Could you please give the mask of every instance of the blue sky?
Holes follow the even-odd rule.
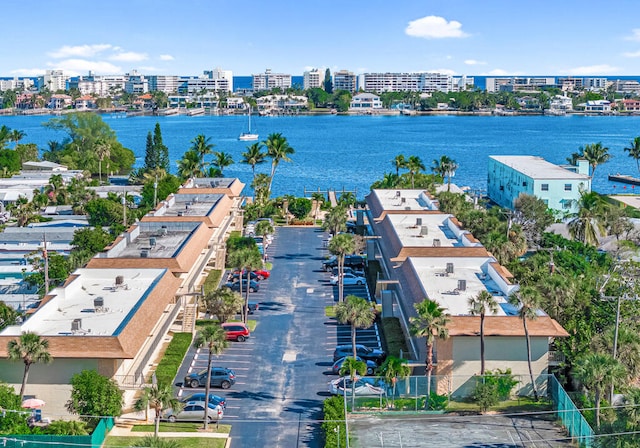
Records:
[[[70,0],[46,1],[2,0],[3,43],[0,47],[0,76],[38,76],[48,69],[61,69],[70,75],[86,74],[91,69],[97,74],[121,74],[135,69],[144,74],[195,75],[216,67],[233,71],[233,75],[249,75],[270,68],[275,72],[300,75],[309,68],[347,69],[356,73],[436,71],[461,75],[640,75],[640,3],[636,0],[610,0],[604,3],[580,0],[539,0],[533,3],[510,0],[361,0],[339,1],[279,0],[132,0],[86,1]]]

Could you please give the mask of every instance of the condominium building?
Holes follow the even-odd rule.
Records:
[[[45,75],[38,77],[38,86],[41,90],[45,88],[52,92],[66,89],[66,83],[67,79],[64,75],[63,70],[46,70]]]
[[[589,175],[589,163],[585,160],[579,160],[577,166],[571,169],[553,164],[538,156],[489,156],[487,191],[488,197],[499,206],[513,209],[516,199],[522,194],[531,195],[543,200],[551,210],[561,213],[575,213],[578,209],[578,201],[582,192],[591,190],[591,179]]]
[[[179,76],[173,75],[151,75],[147,77],[148,79],[149,87],[149,91],[159,91],[168,94],[174,93],[178,91],[178,88],[181,82]]]
[[[358,83],[358,87],[368,92],[398,92],[409,91],[426,93],[430,93],[438,91],[445,92],[458,91],[466,89],[473,86],[473,78],[463,77],[455,78],[449,75],[438,73],[366,73],[359,76]]]
[[[542,87],[551,87],[556,86],[556,81],[554,77],[503,77],[499,78],[486,78],[486,92],[493,93],[501,91],[517,91],[538,90]]]
[[[0,93],[8,90],[13,90],[24,91],[29,89],[35,85],[34,79],[29,78],[18,78],[16,77],[12,79],[0,79]]]
[[[323,86],[324,74],[318,69],[314,69],[309,71],[305,71],[303,74],[303,89],[305,90],[315,88],[322,88]]]
[[[124,92],[132,94],[143,94],[149,91],[148,81],[146,77],[140,74],[135,70],[130,73],[125,74],[125,81]]]
[[[340,90],[344,90],[349,92],[353,94],[357,91],[357,78],[355,74],[346,70],[341,70],[333,73],[333,87],[334,91]]]
[[[266,69],[265,73],[257,74],[252,74],[253,82],[253,91],[269,90],[276,88],[286,89],[292,87],[292,77],[290,74],[272,73],[271,69]]]

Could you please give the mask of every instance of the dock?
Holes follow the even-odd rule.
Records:
[[[623,183],[638,186],[640,186],[640,178],[636,178],[632,176],[629,175],[625,175],[618,174],[614,175],[608,175],[608,180],[610,181]]]

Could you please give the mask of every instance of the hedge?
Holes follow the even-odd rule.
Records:
[[[158,384],[173,384],[173,381],[184,358],[192,342],[193,333],[175,333],[155,371],[156,377]]]

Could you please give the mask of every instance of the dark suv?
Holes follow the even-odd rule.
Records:
[[[211,372],[211,379],[210,386],[215,387],[220,387],[223,389],[227,389],[235,383],[235,374],[233,370],[221,367],[212,367]],[[184,386],[195,388],[198,387],[205,387],[207,376],[207,370],[205,369],[198,372],[194,372],[184,377]]]
[[[380,366],[386,358],[386,354],[384,351],[377,349],[373,349],[357,343],[356,348],[357,356],[366,361],[369,360],[373,361]],[[334,362],[344,357],[353,356],[352,344],[344,345],[337,346],[334,352],[333,357]]]
[[[344,261],[344,266],[349,267],[355,270],[363,270],[365,266],[365,260],[363,256],[357,255],[346,255]],[[328,259],[323,261],[323,269],[326,271],[330,271],[334,268],[338,266],[338,260],[336,256],[333,256]]]

